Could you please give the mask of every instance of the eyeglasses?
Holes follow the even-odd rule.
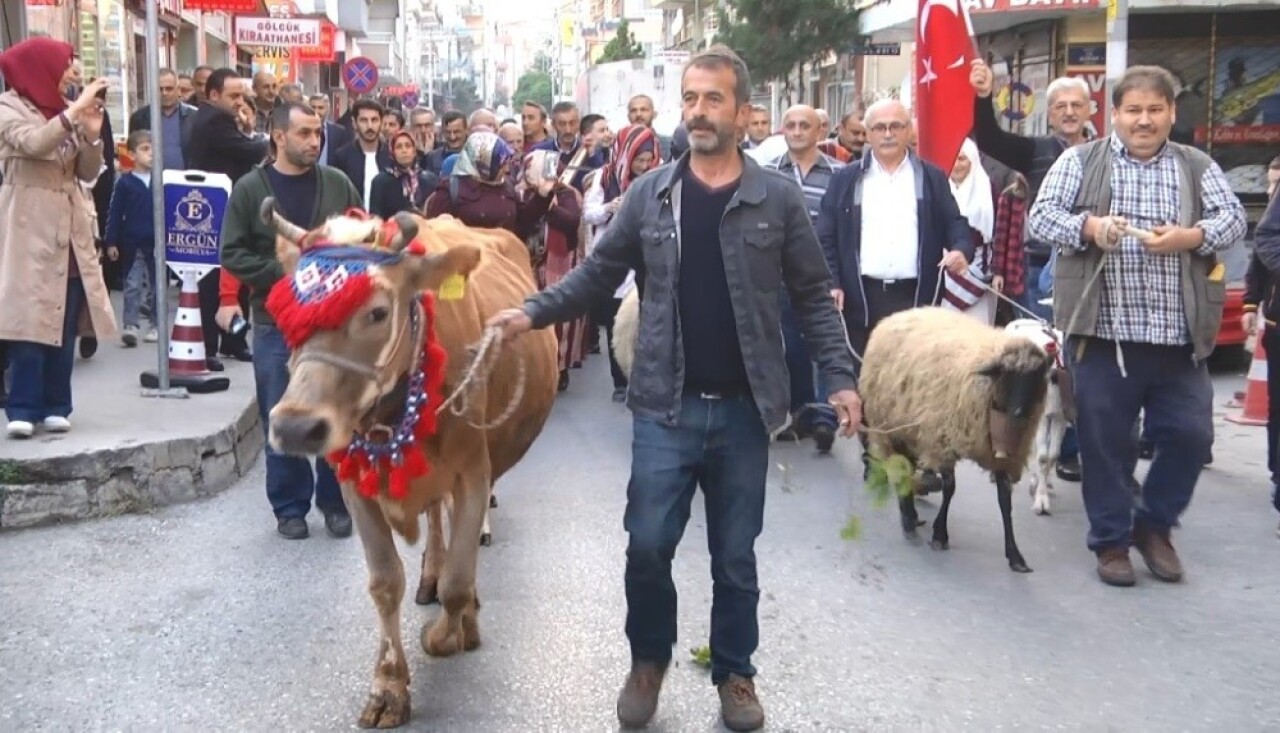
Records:
[[[899,133],[903,131],[907,128],[907,124],[899,121],[889,123],[878,123],[869,127],[869,130],[877,134],[883,134],[887,132]]]

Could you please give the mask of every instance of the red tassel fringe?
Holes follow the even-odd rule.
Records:
[[[283,278],[274,285],[266,301],[266,307],[273,317],[286,343],[291,350],[299,348],[317,331],[338,329],[344,324],[351,314],[371,297],[374,287],[370,277],[363,273],[348,279],[339,292],[333,293],[318,303],[306,304],[299,302],[293,290],[291,278]]]
[[[327,458],[335,468],[339,482],[354,483],[361,496],[372,499],[379,495],[381,475],[387,475],[387,493],[392,500],[401,501],[407,498],[412,480],[429,475],[431,466],[426,456],[424,442],[436,433],[438,425],[437,411],[444,402],[443,388],[447,363],[447,352],[438,341],[435,330],[435,295],[427,293],[422,296],[426,333],[422,365],[426,378],[425,383],[426,401],[413,432],[414,443],[405,448],[403,464],[398,467],[391,466],[388,458],[381,459],[375,467],[363,452],[348,453],[345,449],[331,453]]]

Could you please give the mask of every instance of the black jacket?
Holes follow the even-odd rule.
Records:
[[[389,172],[383,171],[376,176],[372,182],[370,200],[366,208],[369,213],[384,219],[389,219],[397,213],[406,211],[423,216],[426,199],[434,192],[438,184],[438,175],[428,171],[419,171],[418,189],[414,201],[409,202],[403,191],[403,187],[396,177]]]
[[[336,123],[325,121],[323,128],[322,150],[326,152],[328,158],[322,158],[319,163],[332,166],[332,158],[336,152],[352,142],[352,136],[346,128]]]
[[[128,134],[141,130],[150,130],[150,104],[142,106],[129,117]],[[184,137],[182,144],[185,151],[187,141],[185,136],[188,131],[187,120],[197,112],[197,108],[189,104],[180,103],[178,110],[180,125],[183,129]]]
[[[365,171],[366,157],[357,139],[330,155],[329,165],[342,171],[348,178],[363,198],[364,193]],[[393,162],[385,143],[380,142],[376,157],[377,166],[379,171],[384,171],[392,166]]]
[[[205,102],[190,119],[191,128],[186,154],[186,168],[213,173],[223,173],[229,176],[233,183],[248,173],[255,166],[263,162],[268,150],[267,140],[250,137],[241,132],[234,117],[229,113],[214,105]]]
[[[1280,193],[1273,195],[1255,230],[1254,241],[1254,253],[1246,277],[1246,289],[1244,304],[1246,311],[1259,310],[1263,318],[1272,326],[1280,322],[1280,299],[1275,291],[1280,283]]]

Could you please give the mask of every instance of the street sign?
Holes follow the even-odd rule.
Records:
[[[848,54],[855,56],[897,56],[901,54],[901,44],[896,42],[891,43],[856,43],[847,49]]]
[[[344,85],[351,92],[357,94],[366,94],[376,87],[379,77],[376,64],[366,57],[353,57],[345,63],[342,69],[342,77]]]
[[[230,178],[224,174],[210,174],[197,171],[178,171],[170,170],[163,173],[165,244],[166,265],[180,276],[193,275],[198,278],[219,267],[219,238],[223,219],[232,186]]]
[[[412,108],[417,107],[420,100],[418,94],[412,91],[410,91],[403,94],[401,98],[403,103],[406,108]]]

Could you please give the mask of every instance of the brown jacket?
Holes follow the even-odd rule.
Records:
[[[46,121],[41,112],[11,90],[0,95],[0,167],[3,171],[3,183],[0,187],[0,314],[0,340],[26,341],[60,347],[70,259],[74,255],[85,290],[88,314],[98,338],[115,336],[116,322],[95,246],[96,214],[92,198],[81,182],[89,186],[98,178],[103,162],[101,146],[94,146],[77,133],[68,133],[58,117]]]

